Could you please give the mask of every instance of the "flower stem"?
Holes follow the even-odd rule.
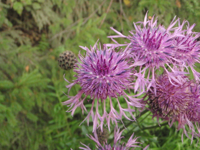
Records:
[[[164,126],[168,124],[168,122],[164,122],[166,123],[163,123],[159,125],[152,126],[148,127],[143,127],[142,130],[151,129]]]
[[[140,118],[140,117],[150,111],[146,109],[147,110],[145,110],[138,115],[136,116],[136,120],[137,122],[138,118]],[[129,122],[129,123],[125,125],[127,127],[131,125],[132,123],[133,125],[133,122]]]

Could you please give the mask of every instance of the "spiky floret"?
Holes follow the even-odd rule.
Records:
[[[156,95],[154,92],[154,87],[151,87],[146,96],[148,97],[147,101],[144,101],[150,106],[150,110],[152,111],[154,117],[170,120],[170,119],[178,117],[180,114],[185,113],[186,110],[189,102],[190,102],[190,96],[192,96],[188,93],[190,82],[184,82],[184,84],[180,85],[175,85],[170,82],[166,74],[159,76],[156,81]],[[182,76],[183,80],[187,81],[188,78],[186,76]]]
[[[134,74],[137,78],[135,84],[135,91],[145,92],[145,88],[149,88],[150,86],[155,85],[155,71],[160,68],[164,68],[170,79],[172,79],[175,77],[171,74],[179,74],[179,71],[176,71],[171,65],[173,66],[174,58],[173,60],[174,48],[173,44],[176,37],[183,37],[182,30],[176,30],[175,25],[179,20],[174,18],[169,26],[165,28],[161,25],[157,25],[157,19],[154,20],[153,16],[150,21],[147,18],[147,13],[143,22],[138,22],[134,23],[135,30],[131,31],[129,36],[125,36],[113,28],[110,28],[119,35],[113,36],[109,36],[116,44],[106,44],[106,46],[126,46],[125,51],[129,52],[133,62],[132,66],[140,68],[138,72]],[[126,44],[120,44],[115,41],[114,38],[125,38],[130,41]]]
[[[194,32],[192,32],[192,31],[195,26],[195,24],[194,24],[191,26],[190,26],[188,21],[183,21],[182,24],[178,23],[180,25],[176,28],[177,32],[182,32],[184,36],[182,37],[176,37],[173,44],[174,48],[174,51],[173,56],[175,61],[174,62],[174,63],[178,63],[178,65],[180,68],[180,70],[183,70],[188,72],[189,74],[189,68],[190,68],[196,80],[199,81],[200,73],[195,70],[194,68],[194,64],[196,63],[200,63],[200,41],[195,40],[199,37],[200,37],[200,33]],[[186,25],[186,29],[182,29],[185,27]]]
[[[87,111],[84,105],[84,102],[87,96],[90,96],[92,105],[90,110],[87,116],[84,121],[87,119],[89,125],[89,119],[91,115],[93,122],[93,131],[95,130],[100,120],[101,130],[105,119],[110,130],[110,121],[115,122],[117,126],[117,120],[121,120],[122,116],[123,116],[130,120],[125,113],[126,112],[130,113],[130,115],[134,118],[132,114],[133,110],[131,106],[135,107],[139,107],[143,106],[137,101],[139,100],[135,98],[126,94],[124,90],[132,88],[132,77],[133,73],[128,64],[126,60],[127,55],[123,52],[115,52],[113,48],[108,49],[106,48],[102,49],[97,47],[97,43],[90,49],[86,47],[80,47],[86,51],[85,57],[79,55],[80,60],[77,64],[74,70],[77,73],[75,81],[67,86],[66,87],[70,90],[73,85],[78,84],[81,86],[81,89],[76,96],[71,97],[68,101],[62,103],[70,107],[68,111],[73,115],[77,107],[81,107],[82,112]],[[122,108],[118,99],[119,96],[123,96],[127,104],[128,108]],[[113,105],[112,99],[113,97],[118,104],[119,112],[115,109]],[[98,108],[101,103],[102,105],[103,112],[99,114],[99,108]],[[96,109],[94,112],[93,110],[95,106],[96,102]],[[110,108],[109,114],[106,109]],[[80,97],[84,94],[84,98]],[[110,106],[106,106],[107,103]],[[108,101],[108,103],[105,102]]]
[[[157,117],[157,121],[160,118],[168,121],[170,126],[172,126],[177,120],[178,125],[177,130],[183,129],[185,135],[192,140],[194,136],[200,137],[200,130],[199,125],[200,117],[200,96],[199,85],[193,81],[189,80],[187,76],[181,76],[182,80],[182,84],[180,85],[175,85],[170,82],[166,74],[159,76],[156,81],[156,91],[157,89],[156,95],[153,91],[153,87],[150,89],[144,98],[144,102],[149,105],[149,110],[153,113],[153,117]],[[188,126],[189,130],[186,130],[185,126]],[[191,137],[188,136],[190,133]]]
[[[96,144],[97,149],[100,150],[129,150],[131,148],[132,150],[136,147],[141,147],[139,146],[138,146],[139,142],[136,142],[137,138],[133,138],[134,134],[132,134],[127,143],[124,143],[120,144],[121,139],[124,138],[120,135],[122,135],[123,129],[120,133],[120,129],[115,128],[114,133],[114,140],[113,144],[107,144],[109,143],[102,144],[100,143],[96,133],[94,133],[94,136],[90,135],[89,138],[93,140]],[[91,150],[90,147],[82,143],[83,146],[86,146],[84,147],[80,147],[80,149],[85,150]],[[145,150],[149,147],[147,146],[142,150]]]
[[[193,140],[193,137],[200,137],[200,129],[199,125],[200,121],[200,85],[198,83],[194,82],[190,86],[189,91],[191,95],[190,103],[188,105],[186,112],[184,113],[184,117],[181,117],[183,118],[179,120],[179,128],[183,128],[185,133],[187,137],[189,137],[188,134],[190,134],[192,135],[191,139]],[[189,128],[189,131],[186,131],[185,126],[186,124]]]
[[[187,116],[189,120],[193,122],[196,122],[200,123],[200,85],[199,85],[195,83],[191,85],[190,88],[190,93],[192,94],[190,102],[187,108]]]
[[[171,126],[174,121],[178,121],[178,130],[181,129],[183,129],[184,134],[189,138],[191,139],[191,143],[193,141],[193,137],[200,137],[200,125],[199,127],[200,119],[200,85],[196,82],[187,81],[191,83],[188,87],[188,94],[190,94],[190,101],[188,104],[186,111],[183,113],[178,117],[171,122]],[[183,141],[183,137],[182,135],[182,139]],[[189,128],[186,128],[187,127]]]

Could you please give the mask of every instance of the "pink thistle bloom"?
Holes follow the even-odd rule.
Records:
[[[134,74],[137,78],[135,82],[135,92],[140,91],[141,93],[146,92],[146,87],[148,91],[151,86],[155,86],[155,71],[161,68],[163,68],[167,74],[170,80],[175,78],[173,74],[185,74],[180,71],[175,69],[174,63],[175,59],[173,58],[174,50],[174,46],[172,46],[175,38],[179,37],[183,37],[181,30],[176,30],[175,24],[178,23],[179,19],[175,20],[175,17],[170,24],[166,29],[161,25],[157,25],[157,21],[153,16],[151,20],[147,20],[147,13],[143,22],[139,22],[133,23],[135,30],[129,32],[132,35],[126,36],[124,35],[113,28],[110,28],[119,35],[108,36],[116,43],[114,44],[106,44],[107,47],[114,46],[120,47],[121,46],[126,46],[125,51],[128,52],[133,61],[132,67],[138,67],[138,72]],[[131,42],[124,44],[120,44],[113,38],[126,38]],[[181,83],[177,80],[176,82]]]
[[[151,87],[147,94],[146,95],[148,98],[146,102],[149,105],[154,117],[170,120],[170,119],[178,117],[178,116],[186,111],[188,103],[190,102],[190,98],[188,92],[188,86],[191,84],[188,82],[186,82],[188,78],[186,76],[182,76],[182,81],[185,83],[181,85],[175,85],[170,82],[166,74],[159,76],[156,81],[156,95],[154,92],[154,87]]]
[[[193,140],[193,137],[200,137],[200,129],[199,125],[200,121],[200,85],[196,83],[192,83],[190,86],[189,91],[191,95],[190,98],[191,99],[189,104],[188,105],[186,112],[183,119],[181,121],[182,124],[179,123],[179,128],[183,128],[186,135],[188,138],[188,135],[186,129],[184,128],[184,124],[185,124],[189,127],[190,131],[190,132],[188,133],[192,135],[191,140]]]
[[[86,52],[85,58],[79,54],[80,62],[77,63],[74,70],[78,74],[74,77],[78,78],[66,87],[70,90],[75,84],[79,84],[81,87],[81,89],[76,96],[69,97],[70,99],[62,104],[70,106],[68,112],[72,112],[72,116],[77,108],[81,106],[82,112],[87,111],[84,105],[84,102],[87,96],[90,96],[92,105],[90,110],[87,116],[83,121],[87,120],[88,124],[91,115],[93,122],[93,130],[94,132],[99,124],[102,130],[104,121],[106,121],[110,131],[110,121],[115,122],[117,126],[117,120],[121,120],[122,116],[123,116],[129,120],[132,120],[124,113],[127,112],[135,119],[132,113],[134,111],[130,106],[137,107],[142,107],[142,104],[135,98],[126,94],[124,90],[132,88],[133,72],[135,70],[131,70],[126,60],[127,56],[124,52],[115,52],[113,48],[108,49],[104,47],[104,50],[97,48],[97,42],[91,49],[81,46]],[[122,108],[118,99],[119,96],[122,96],[127,103],[127,108]],[[114,108],[112,99],[113,97],[118,104],[119,112]],[[99,107],[100,103],[103,111],[101,116],[99,112]],[[110,112],[107,112],[108,107],[110,107]],[[80,97],[84,95],[84,98]],[[107,107],[106,104],[110,104]],[[108,103],[105,102],[108,101]]]
[[[170,126],[172,126],[174,122],[178,121],[178,125],[177,130],[183,129],[185,135],[189,138],[188,133],[192,135],[191,140],[193,140],[193,136],[200,136],[200,129],[198,126],[198,124],[200,120],[200,96],[199,85],[198,85],[192,81],[191,81],[185,76],[179,77],[182,78],[182,84],[180,85],[176,85],[176,86],[169,81],[167,75],[165,74],[160,76],[159,76],[156,81],[156,95],[155,95],[153,87],[150,88],[150,89],[144,98],[146,104],[150,105],[149,106],[150,111],[153,113],[153,117],[156,117],[157,119],[161,118],[168,121]],[[189,127],[189,131],[186,131],[185,125]],[[196,124],[196,128],[194,124],[194,122]],[[197,128],[197,132],[195,131]]]
[[[136,142],[137,138],[133,138],[134,134],[132,134],[132,135],[129,139],[127,143],[120,144],[120,142],[123,137],[121,135],[123,131],[123,129],[120,133],[120,129],[115,128],[114,135],[114,140],[113,145],[105,143],[106,144],[101,144],[99,141],[96,133],[94,133],[94,138],[91,134],[89,137],[91,139],[97,144],[96,146],[98,150],[129,150],[131,148],[133,150],[136,148],[134,147],[141,147],[135,144],[139,144],[139,142]],[[80,147],[80,149],[85,150],[93,150],[91,149],[90,148],[90,147],[82,143],[81,144],[86,147]],[[142,150],[145,150],[149,147],[147,146]]]
[[[190,87],[190,91],[192,95],[191,98],[190,102],[187,109],[187,116],[190,121],[195,122],[199,122],[200,124],[200,86],[197,84],[192,84]]]
[[[182,31],[184,36],[182,37],[176,37],[174,41],[173,45],[175,48],[173,56],[181,70],[185,71],[186,69],[189,74],[189,68],[190,68],[196,80],[199,81],[200,73],[195,70],[194,68],[194,64],[196,63],[200,63],[200,41],[195,40],[199,37],[200,37],[200,33],[192,32],[192,31],[195,26],[195,24],[194,24],[191,26],[190,26],[188,21],[183,21],[183,22],[181,25],[179,21],[179,25],[176,30],[178,32]],[[186,29],[184,30],[183,28],[186,24]]]

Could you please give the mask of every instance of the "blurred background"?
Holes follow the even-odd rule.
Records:
[[[195,31],[199,33],[200,27],[200,0],[0,0],[0,150],[70,150],[70,148],[77,149],[81,146],[80,142],[94,147],[95,143],[88,138],[85,134],[91,134],[92,127],[84,123],[80,126],[79,125],[86,116],[86,114],[82,114],[80,108],[76,111],[73,118],[70,113],[66,113],[67,107],[62,105],[62,102],[68,100],[67,96],[63,92],[67,93],[66,84],[62,76],[65,74],[65,78],[71,82],[74,75],[73,70],[62,70],[59,66],[57,61],[59,54],[67,50],[74,52],[76,57],[80,50],[79,46],[87,46],[94,45],[98,38],[101,43],[111,43],[107,36],[116,34],[109,27],[113,27],[127,36],[129,31],[133,29],[133,22],[142,21],[147,10],[149,17],[155,15],[161,24],[167,26],[175,16],[179,17],[183,20],[188,20],[191,24],[196,23]],[[186,137],[182,144],[181,137],[182,132],[177,132],[175,128],[164,125],[159,127],[156,120],[152,120],[151,112],[146,114],[141,119],[141,124],[139,125],[135,122],[130,125],[128,139],[133,132],[137,135],[141,137],[137,140],[141,142],[143,147],[149,144],[151,150],[184,149],[198,149],[199,145],[194,141],[192,145]],[[69,95],[75,95],[80,87],[74,87]]]

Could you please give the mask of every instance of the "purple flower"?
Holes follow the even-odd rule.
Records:
[[[144,98],[144,102],[149,105],[149,110],[153,113],[153,117],[156,117],[157,119],[161,118],[168,121],[170,126],[172,126],[174,122],[178,122],[177,130],[183,129],[184,134],[189,138],[193,139],[194,135],[196,137],[200,137],[200,130],[199,126],[200,120],[200,90],[199,92],[200,87],[198,84],[190,80],[185,76],[181,76],[183,84],[179,85],[175,85],[170,82],[166,74],[159,76],[156,81],[156,95],[152,86]],[[186,130],[186,125],[189,129],[190,130]],[[190,137],[188,135],[188,134],[193,135]]]
[[[136,147],[141,147],[135,144],[137,144],[140,142],[136,142],[137,138],[133,138],[134,133],[129,139],[127,143],[120,144],[120,142],[123,137],[121,135],[123,131],[123,129],[120,133],[120,129],[115,128],[114,135],[114,141],[113,145],[109,144],[106,143],[102,145],[99,141],[96,133],[95,132],[94,137],[91,135],[88,137],[93,140],[97,145],[96,145],[98,150],[129,150],[130,148],[134,149]],[[88,145],[82,144],[82,145],[86,147],[80,147],[80,149],[85,150],[91,150]],[[147,146],[142,150],[145,150],[149,147]]]
[[[180,70],[187,70],[189,74],[189,68],[190,68],[196,80],[200,81],[199,80],[200,73],[195,70],[194,68],[194,64],[196,63],[200,63],[200,58],[199,60],[200,54],[200,42],[196,40],[200,35],[200,33],[192,32],[193,29],[195,25],[194,23],[192,26],[190,26],[188,21],[183,21],[183,22],[181,25],[179,21],[179,26],[176,28],[177,32],[182,32],[184,36],[182,37],[176,37],[174,41],[173,45],[175,48],[175,50],[173,56],[176,63],[177,61],[179,68],[180,66]],[[186,26],[186,29],[183,29],[184,26]]]
[[[200,85],[198,83],[194,83],[194,81],[190,86],[189,91],[191,95],[190,102],[188,105],[186,112],[185,111],[184,116],[179,122],[179,128],[183,128],[184,130],[185,135],[188,137],[188,133],[192,135],[191,140],[193,140],[193,137],[200,137],[200,129],[199,125],[200,121]],[[186,131],[184,125],[187,125],[189,127],[189,131]]]
[[[184,84],[180,85],[175,85],[170,82],[166,74],[159,76],[156,81],[156,95],[154,92],[154,87],[151,87],[147,94],[146,94],[145,98],[148,97],[146,102],[144,103],[147,103],[150,107],[151,112],[152,110],[153,116],[154,117],[161,118],[166,120],[170,120],[179,117],[181,113],[182,115],[187,109],[187,107],[190,102],[190,94],[188,93],[189,89],[190,82],[186,82],[188,78],[186,76],[182,76],[182,81],[183,79]]]
[[[93,130],[94,132],[99,124],[102,130],[104,121],[106,121],[110,130],[110,121],[115,122],[117,126],[117,120],[121,120],[122,116],[130,120],[132,120],[124,113],[127,112],[134,118],[132,112],[134,111],[130,106],[137,107],[141,107],[142,105],[137,99],[130,96],[123,91],[132,87],[133,75],[134,70],[130,69],[130,68],[126,60],[127,56],[124,52],[115,52],[113,47],[109,49],[105,48],[102,50],[101,48],[97,49],[97,42],[91,49],[81,46],[86,52],[85,58],[79,54],[80,62],[78,62],[74,71],[77,73],[76,80],[72,83],[65,87],[70,88],[76,84],[79,84],[81,87],[81,89],[76,96],[71,97],[68,101],[62,103],[70,107],[68,112],[72,112],[72,116],[73,115],[77,107],[81,107],[82,112],[87,111],[84,105],[84,102],[88,95],[90,96],[92,105],[90,110],[87,116],[83,121],[87,120],[89,125],[89,120],[91,115],[93,122]],[[122,108],[118,99],[119,96],[122,96],[126,102],[128,108]],[[113,104],[113,100],[118,103],[119,112],[114,108]],[[103,111],[99,114],[99,105],[101,105]],[[109,112],[106,111],[109,107]],[[84,95],[84,98],[81,97]],[[95,109],[95,111],[92,110]]]
[[[190,91],[192,95],[191,94],[191,99],[189,104],[187,108],[187,116],[189,120],[193,122],[197,122],[200,123],[200,85],[196,84],[192,84],[190,87]]]
[[[174,52],[174,48],[173,44],[175,38],[179,37],[183,37],[182,30],[177,30],[174,26],[179,20],[174,18],[171,23],[166,29],[161,25],[157,25],[157,21],[153,16],[151,20],[147,20],[147,13],[143,22],[138,22],[134,23],[135,30],[131,31],[129,36],[125,36],[113,28],[110,28],[119,35],[109,36],[116,44],[106,44],[107,47],[111,46],[115,46],[119,47],[122,46],[126,46],[125,51],[127,51],[132,59],[133,62],[132,67],[138,67],[138,72],[134,74],[137,78],[135,82],[135,92],[139,91],[142,93],[149,89],[151,86],[155,86],[155,73],[157,69],[163,68],[167,74],[170,80],[175,78],[173,74],[182,74],[184,73],[175,69],[177,64],[173,62],[175,61],[173,57]],[[115,41],[114,38],[127,38],[130,42],[126,44],[120,44]],[[177,79],[176,82],[181,83]]]

